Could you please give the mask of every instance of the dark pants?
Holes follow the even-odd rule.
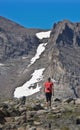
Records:
[[[51,105],[51,101],[52,93],[45,93],[46,97],[46,102],[50,102],[50,107]]]

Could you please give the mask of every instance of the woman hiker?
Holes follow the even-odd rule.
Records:
[[[51,108],[51,99],[53,94],[54,96],[54,83],[52,82],[50,76],[48,79],[44,84],[44,89],[46,100],[46,105],[47,109],[50,108]]]

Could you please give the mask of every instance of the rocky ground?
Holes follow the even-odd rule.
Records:
[[[52,102],[52,109],[46,110],[45,107],[45,98],[41,99],[27,98],[24,97],[20,99],[16,99],[10,100],[0,103],[0,130],[46,130],[80,130],[80,100],[79,98],[75,99],[71,98],[65,99],[63,100],[56,98],[53,97]]]

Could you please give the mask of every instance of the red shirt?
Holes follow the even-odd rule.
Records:
[[[44,83],[45,91],[47,93],[52,93],[53,82],[48,82],[48,81]]]

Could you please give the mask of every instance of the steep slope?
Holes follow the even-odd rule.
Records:
[[[49,75],[53,77],[53,78],[59,82],[57,83],[59,84],[55,85],[55,95],[57,95],[61,97],[79,97],[80,95],[80,23],[72,23],[69,21],[65,20],[63,21],[58,23],[54,25],[51,34],[51,36],[48,42],[47,48],[45,53],[48,55],[48,59],[46,60],[50,61],[48,63],[48,68],[45,73],[45,75]]]
[[[39,86],[42,86],[43,83],[49,76],[53,78],[56,82],[54,86],[55,88],[55,96],[58,97],[62,98],[71,97],[79,97],[80,95],[80,73],[79,75],[80,67],[80,59],[79,61],[80,53],[79,35],[80,25],[79,23],[72,23],[69,21],[65,20],[63,21],[58,23],[54,25],[50,35],[49,39],[45,39],[44,37],[41,40],[45,47],[45,44],[44,39],[46,40],[47,43],[45,51],[41,54],[39,59],[31,66],[30,67],[29,69],[33,70],[37,69],[36,70],[43,68],[45,68],[44,73],[44,78],[43,80],[39,82]],[[36,84],[33,85],[33,86],[34,87]],[[42,31],[41,33],[43,33]],[[33,74],[33,71],[32,72]]]
[[[27,29],[20,25],[14,22],[3,17],[0,17],[0,97],[4,98],[8,97],[12,97],[13,90],[16,86],[17,83],[18,85],[18,80],[20,80],[20,75],[21,77],[22,73],[26,67],[29,63],[30,59],[32,58],[36,51],[37,46],[41,43],[40,42],[38,38],[37,38],[35,34],[38,32],[43,31],[39,29]],[[21,82],[22,84],[24,81],[24,76]]]
[[[35,37],[35,33],[40,31],[42,30],[36,29],[27,29],[22,26],[20,26],[20,25],[9,20],[2,17],[0,17],[0,60],[1,62],[7,60],[5,59],[16,58],[20,56],[26,55],[26,56],[30,53],[34,54],[33,50],[35,50],[39,43],[39,39],[38,41],[37,37]]]

